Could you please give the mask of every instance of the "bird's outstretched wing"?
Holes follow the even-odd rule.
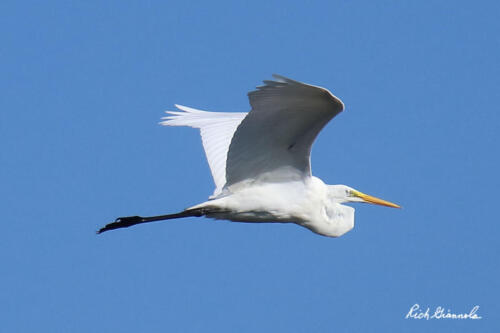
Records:
[[[252,109],[237,128],[230,143],[225,169],[226,187],[244,180],[268,181],[273,182],[297,180],[311,175],[310,158],[311,147],[314,140],[323,127],[335,116],[342,111],[344,107],[343,103],[326,89],[306,84],[277,75],[273,75],[276,81],[264,81],[264,84],[248,94]]]
[[[231,140],[236,129],[247,113],[232,113],[210,112],[195,109],[179,105],[175,105],[180,111],[166,111],[171,116],[163,117],[160,124],[170,126],[188,126],[200,129],[204,149],[216,187],[212,196],[215,197],[220,193],[226,182],[226,173],[225,171],[227,154]]]

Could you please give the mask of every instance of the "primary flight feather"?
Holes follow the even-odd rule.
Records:
[[[151,217],[130,216],[122,217],[100,229],[98,233],[141,223],[192,216],[202,216],[239,222],[265,222],[294,223],[305,227],[316,233],[331,237],[339,237],[354,227],[354,208],[342,204],[348,202],[364,202],[398,208],[396,204],[367,195],[345,185],[327,185],[311,174],[310,157],[311,147],[318,134],[327,123],[344,109],[344,104],[326,89],[296,81],[274,74],[274,81],[264,81],[264,85],[248,94],[252,110],[248,113],[232,113],[210,112],[177,105],[178,111],[168,111],[161,124],[167,126],[188,126],[200,129],[203,145],[215,184],[215,190],[209,200],[178,213]]]

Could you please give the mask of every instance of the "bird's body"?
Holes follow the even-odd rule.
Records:
[[[125,227],[140,223],[190,216],[201,216],[238,222],[263,222],[296,223],[324,236],[338,237],[352,229],[354,225],[354,208],[341,204],[347,202],[368,202],[393,207],[400,207],[392,203],[369,196],[344,185],[328,185],[311,174],[310,157],[312,143],[322,128],[345,107],[343,103],[326,89],[274,75],[276,81],[264,81],[265,85],[248,94],[252,110],[248,113],[231,113],[209,112],[176,105],[180,111],[168,111],[169,115],[160,124],[168,126],[188,126],[200,129],[203,144],[216,187],[209,200],[189,208],[180,213],[147,218],[137,216],[120,218],[104,227],[99,232]]]
[[[231,190],[231,194],[210,200],[188,209],[206,208],[208,212],[206,216],[214,219],[229,220],[236,222],[264,222],[295,223],[322,235],[333,237],[339,236],[354,228],[354,208],[340,204],[335,196],[331,192],[332,188],[325,184],[318,178],[313,176],[300,180],[289,182],[280,182],[276,183],[266,182],[252,185],[244,184],[239,184]]]

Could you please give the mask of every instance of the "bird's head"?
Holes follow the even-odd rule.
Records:
[[[344,185],[329,185],[329,194],[330,198],[336,202],[340,203],[353,202],[358,202],[376,204],[396,208],[400,208],[400,206],[394,203],[365,194],[348,186]]]

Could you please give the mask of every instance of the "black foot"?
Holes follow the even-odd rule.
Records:
[[[108,224],[96,232],[99,234],[103,232],[120,228],[130,227],[131,226],[140,223],[141,223],[145,220],[142,217],[138,216],[131,216],[127,217],[122,217],[118,218],[113,222]]]

